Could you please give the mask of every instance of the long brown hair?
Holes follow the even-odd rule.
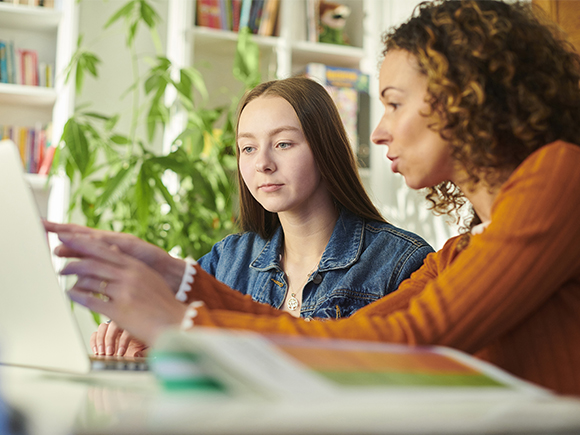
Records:
[[[558,139],[580,145],[580,58],[563,34],[553,24],[549,24],[527,3],[505,3],[501,1],[449,1],[437,1],[420,3],[411,19],[383,35],[385,50],[402,49],[413,54],[422,73],[428,77],[427,100],[440,122],[432,128],[450,143],[453,156],[468,173],[470,182],[477,183],[482,179],[488,186],[500,186],[514,169],[537,149]],[[463,194],[449,181],[429,189],[427,197],[436,212],[447,213],[454,211],[464,202]]]
[[[340,206],[363,218],[385,222],[383,218],[366,193],[359,176],[354,155],[342,122],[334,102],[324,87],[310,79],[302,77],[292,77],[287,79],[271,81],[260,84],[246,94],[240,103],[238,110],[238,118],[248,103],[259,97],[264,95],[281,97],[290,103],[297,115],[307,142],[311,149],[322,178],[326,183],[329,191],[335,202]],[[238,160],[238,181],[240,205],[239,224],[242,230],[255,232],[265,239],[269,239],[280,224],[277,214],[267,211],[256,201],[243,181],[239,168],[239,149],[236,145],[236,152]]]

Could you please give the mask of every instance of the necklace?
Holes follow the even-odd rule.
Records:
[[[296,293],[291,293],[290,297],[287,299],[286,304],[287,308],[291,311],[295,311],[299,308],[300,303],[296,296]],[[319,260],[306,276],[306,280],[303,283],[299,288],[303,288],[305,284],[309,281],[308,280],[310,277],[318,267],[320,260]],[[280,253],[280,263],[282,263],[283,256]],[[286,274],[285,272],[286,276],[289,276]]]

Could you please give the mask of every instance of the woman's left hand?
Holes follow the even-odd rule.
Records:
[[[186,306],[177,301],[173,293],[160,274],[155,271],[142,262],[120,251],[118,247],[110,245],[89,235],[68,233],[62,233],[58,235],[63,244],[79,253],[82,257],[66,265],[61,272],[62,275],[77,275],[78,279],[74,286],[68,291],[69,297],[74,301],[92,310],[103,314],[115,321],[117,325],[148,345],[152,345],[159,334],[166,328],[179,325],[186,311]]]

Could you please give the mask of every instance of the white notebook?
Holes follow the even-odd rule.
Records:
[[[61,287],[53,266],[47,237],[32,193],[25,179],[18,150],[11,141],[0,141],[0,363],[73,373],[87,373],[94,369],[119,369],[146,370],[146,360],[142,358],[94,358],[88,354],[78,325],[72,311],[71,303]]]

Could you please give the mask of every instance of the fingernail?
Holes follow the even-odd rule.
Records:
[[[99,345],[98,348],[98,350],[100,355],[104,355],[105,354],[104,350],[104,346],[103,345]]]
[[[121,347],[118,349],[117,356],[123,356],[126,350],[124,347]]]
[[[94,355],[97,355],[98,354],[98,350],[96,346],[92,348]]]
[[[114,351],[114,350],[113,346],[107,346],[106,350],[106,354],[109,355],[113,355]]]

